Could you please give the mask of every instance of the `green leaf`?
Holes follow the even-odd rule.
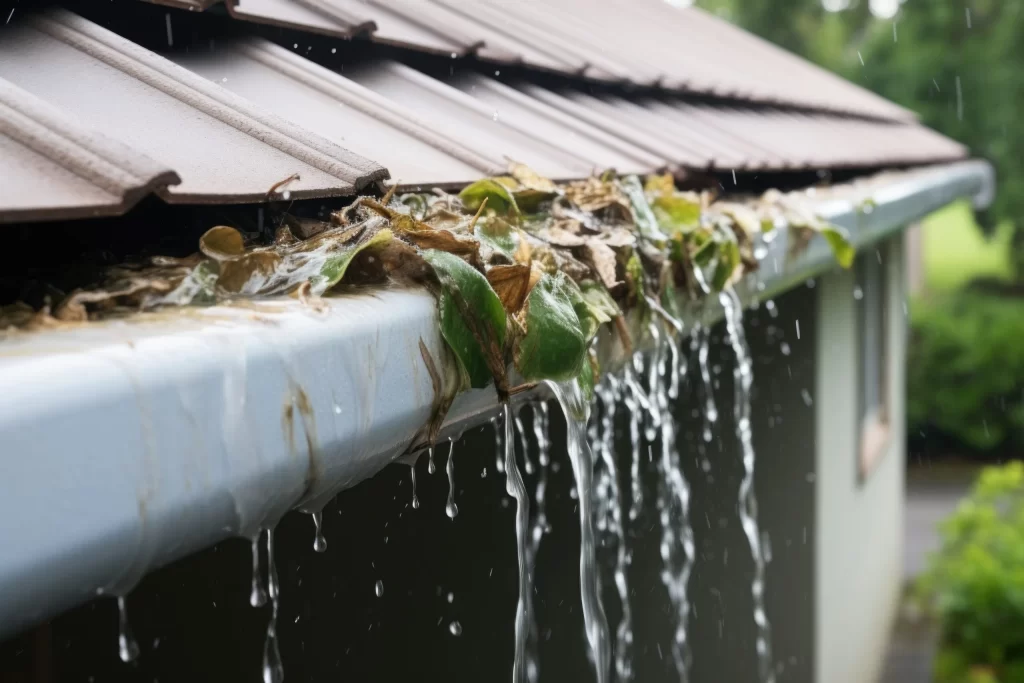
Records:
[[[735,241],[726,241],[720,244],[718,251],[718,258],[712,278],[711,285],[714,291],[722,291],[728,283],[734,272],[740,263],[740,255],[738,245]]]
[[[375,248],[387,244],[393,237],[392,230],[384,228],[380,230],[367,239],[356,244],[347,246],[340,249],[325,260],[318,274],[311,278],[312,293],[318,296],[329,290],[342,280],[348,267],[356,255],[368,248]]]
[[[519,215],[520,211],[509,187],[494,179],[489,178],[474,182],[458,194],[468,212],[475,212],[479,209],[485,199],[487,200],[487,209],[495,211],[498,215]]]
[[[441,334],[458,359],[466,384],[473,388],[485,388],[503,364],[503,355],[506,333],[506,313],[498,297],[484,276],[462,259],[446,252],[435,250],[425,250],[422,255],[434,270],[441,284],[441,294],[439,300]]]
[[[573,298],[568,279],[563,273],[559,272],[553,276],[545,275],[535,285],[527,301],[525,320],[526,333],[519,342],[516,354],[516,368],[527,381],[551,380],[562,381],[576,379],[586,358],[587,346],[580,320],[573,305]]]
[[[584,280],[579,286],[589,314],[600,324],[609,322],[622,314],[618,305],[604,286],[594,280]]]
[[[493,251],[501,254],[507,258],[510,262],[514,262],[514,256],[519,244],[519,236],[516,230],[506,221],[499,216],[479,220],[474,229],[474,236]]]
[[[693,261],[699,266],[707,266],[718,252],[718,243],[711,237],[705,236],[702,243],[698,237],[699,246],[693,255]]]
[[[657,218],[654,213],[637,176],[632,175],[622,178],[619,182],[622,189],[630,201],[635,225],[641,236],[650,241],[663,244],[668,238],[659,227]]]
[[[844,268],[851,268],[855,257],[855,250],[849,241],[844,231],[835,226],[828,226],[821,229],[821,233],[828,242],[838,263]]]
[[[588,405],[593,399],[596,379],[599,374],[599,368],[595,357],[592,353],[588,353],[578,375],[577,380],[580,389],[584,399]]]

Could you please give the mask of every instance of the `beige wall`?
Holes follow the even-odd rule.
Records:
[[[890,374],[889,396],[891,435],[887,452],[864,483],[858,480],[857,453],[858,441],[857,312],[853,271],[837,271],[822,277],[818,305],[817,444],[815,636],[816,648],[815,680],[819,683],[872,683],[877,680],[884,659],[901,584],[904,471],[904,443],[905,262],[901,237],[882,247],[888,264]],[[864,252],[874,257],[873,247]]]

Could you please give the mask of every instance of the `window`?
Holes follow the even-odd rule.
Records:
[[[857,307],[859,339],[858,360],[859,391],[858,408],[859,427],[858,472],[861,482],[868,477],[888,449],[890,437],[888,364],[889,360],[889,315],[887,277],[888,267],[887,251],[884,244],[873,248],[869,248],[859,255],[856,265],[856,279],[854,293]]]

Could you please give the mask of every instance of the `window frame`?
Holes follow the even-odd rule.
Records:
[[[878,467],[890,449],[893,432],[891,425],[891,305],[891,285],[890,281],[891,251],[886,243],[880,243],[859,254],[854,266],[855,288],[860,288],[862,295],[858,300],[855,296],[857,330],[856,353],[857,398],[855,412],[857,430],[857,483],[864,484]],[[870,362],[869,353],[875,353],[878,357],[874,363]]]

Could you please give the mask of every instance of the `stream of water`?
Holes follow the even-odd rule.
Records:
[[[506,476],[506,492],[516,500],[516,522],[515,527],[519,575],[518,580],[519,591],[515,621],[515,645],[512,676],[512,683],[523,683],[528,680],[526,676],[526,649],[532,618],[529,607],[531,602],[533,568],[530,564],[530,558],[527,542],[527,531],[529,523],[529,497],[515,458],[513,426],[513,417],[510,404],[506,401],[503,405],[504,449],[504,468]]]
[[[758,521],[758,512],[754,481],[756,454],[753,446],[750,416],[751,410],[751,389],[753,381],[752,360],[744,333],[742,321],[742,304],[734,291],[730,289],[719,294],[719,300],[724,310],[729,339],[736,358],[734,373],[735,385],[734,409],[737,437],[740,443],[744,474],[740,484],[738,498],[741,524],[749,545],[754,567],[751,589],[753,605],[753,616],[756,628],[756,649],[760,683],[774,683],[775,679],[771,646],[771,630],[765,609],[764,597],[766,564]]]

